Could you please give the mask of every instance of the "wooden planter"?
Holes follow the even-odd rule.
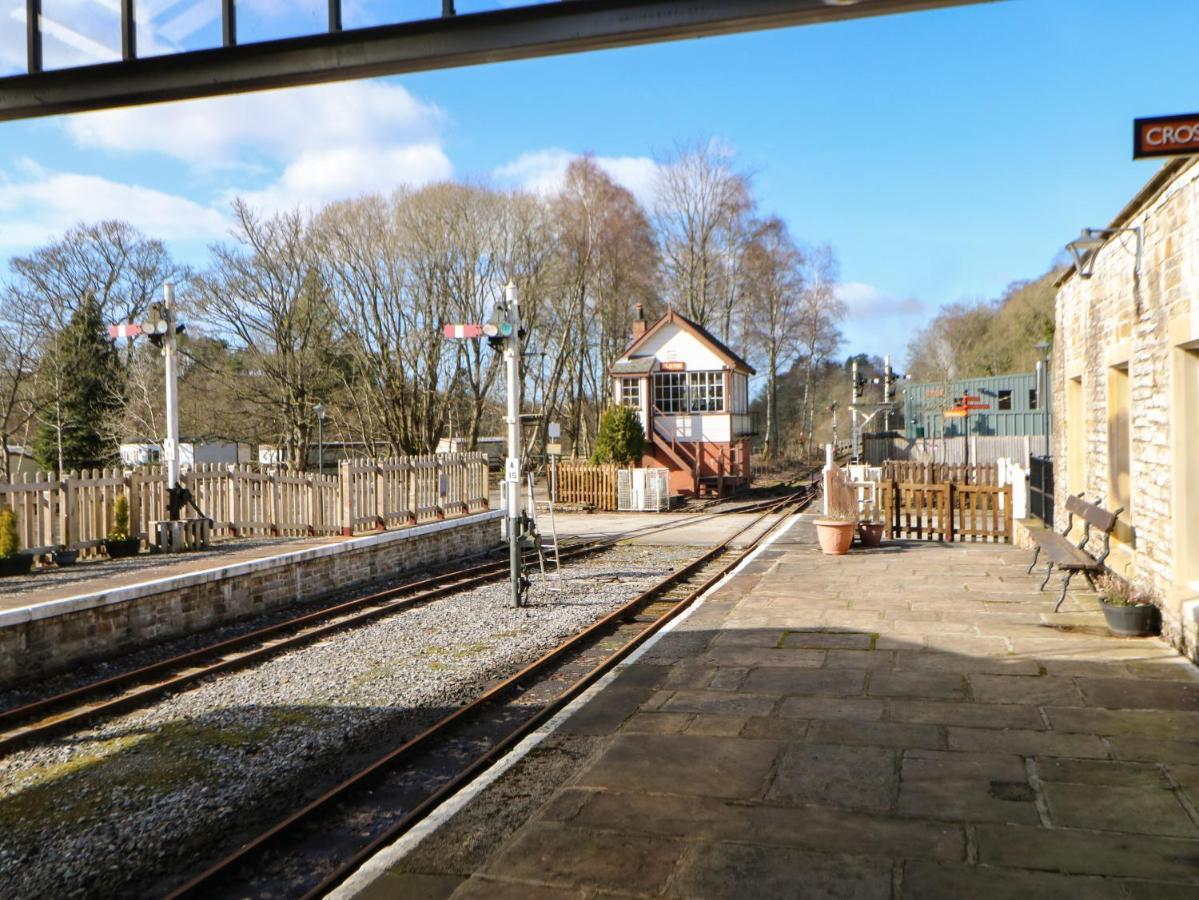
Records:
[[[118,540],[106,539],[104,542],[105,551],[110,558],[115,559],[129,557],[137,554],[140,549],[140,538],[130,538],[123,540]]]
[[[32,554],[19,552],[10,557],[0,559],[0,576],[18,576],[30,574],[34,558]]]

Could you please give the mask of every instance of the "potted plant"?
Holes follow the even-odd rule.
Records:
[[[869,520],[863,520],[859,525],[859,537],[862,545],[866,547],[875,547],[880,546],[883,540],[885,528],[885,524],[881,522],[877,522]]]
[[[1113,635],[1125,637],[1139,637],[1156,633],[1159,613],[1150,592],[1136,587],[1124,579],[1108,573],[1099,580],[1101,603],[1107,625]]]
[[[0,509],[0,576],[14,576],[28,574],[31,569],[33,561],[33,554],[19,552],[19,540],[15,513],[10,507],[6,506]]]
[[[55,565],[59,567],[73,566],[77,562],[79,550],[75,548],[71,548],[63,546],[52,551],[52,560]]]
[[[837,501],[830,505],[828,514],[814,522],[822,552],[829,555],[845,555],[852,545],[859,518],[856,504]]]
[[[135,555],[140,550],[140,537],[130,537],[129,530],[129,513],[128,500],[123,494],[116,498],[113,507],[113,523],[104,542],[106,553],[111,558],[121,558]]]

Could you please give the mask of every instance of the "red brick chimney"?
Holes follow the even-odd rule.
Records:
[[[632,325],[632,337],[635,341],[642,336],[647,330],[647,324],[644,315],[643,307],[641,303],[637,303],[634,308],[635,310],[634,319]]]

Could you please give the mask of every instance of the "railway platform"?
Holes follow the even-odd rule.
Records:
[[[839,557],[821,556],[806,516],[756,554],[735,574],[477,781],[363,866],[335,896],[457,898],[630,897],[1000,897],[1177,898],[1199,896],[1199,685],[1195,668],[1161,640],[1110,638],[1094,596],[1073,593],[1060,615],[1052,614],[1055,596],[1037,591],[1038,577],[1026,574],[1029,553],[1004,545],[897,542]]]

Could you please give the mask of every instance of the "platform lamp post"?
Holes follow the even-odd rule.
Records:
[[[1047,341],[1041,341],[1034,345],[1034,349],[1038,350],[1041,358],[1037,362],[1037,400],[1042,416],[1043,429],[1045,437],[1045,458],[1051,458],[1051,426],[1048,401],[1049,389],[1049,351],[1052,345]]]
[[[318,433],[318,474],[323,476],[323,464],[324,460],[323,439],[323,424],[326,412],[326,407],[320,403],[315,403],[313,409],[317,417]]]

